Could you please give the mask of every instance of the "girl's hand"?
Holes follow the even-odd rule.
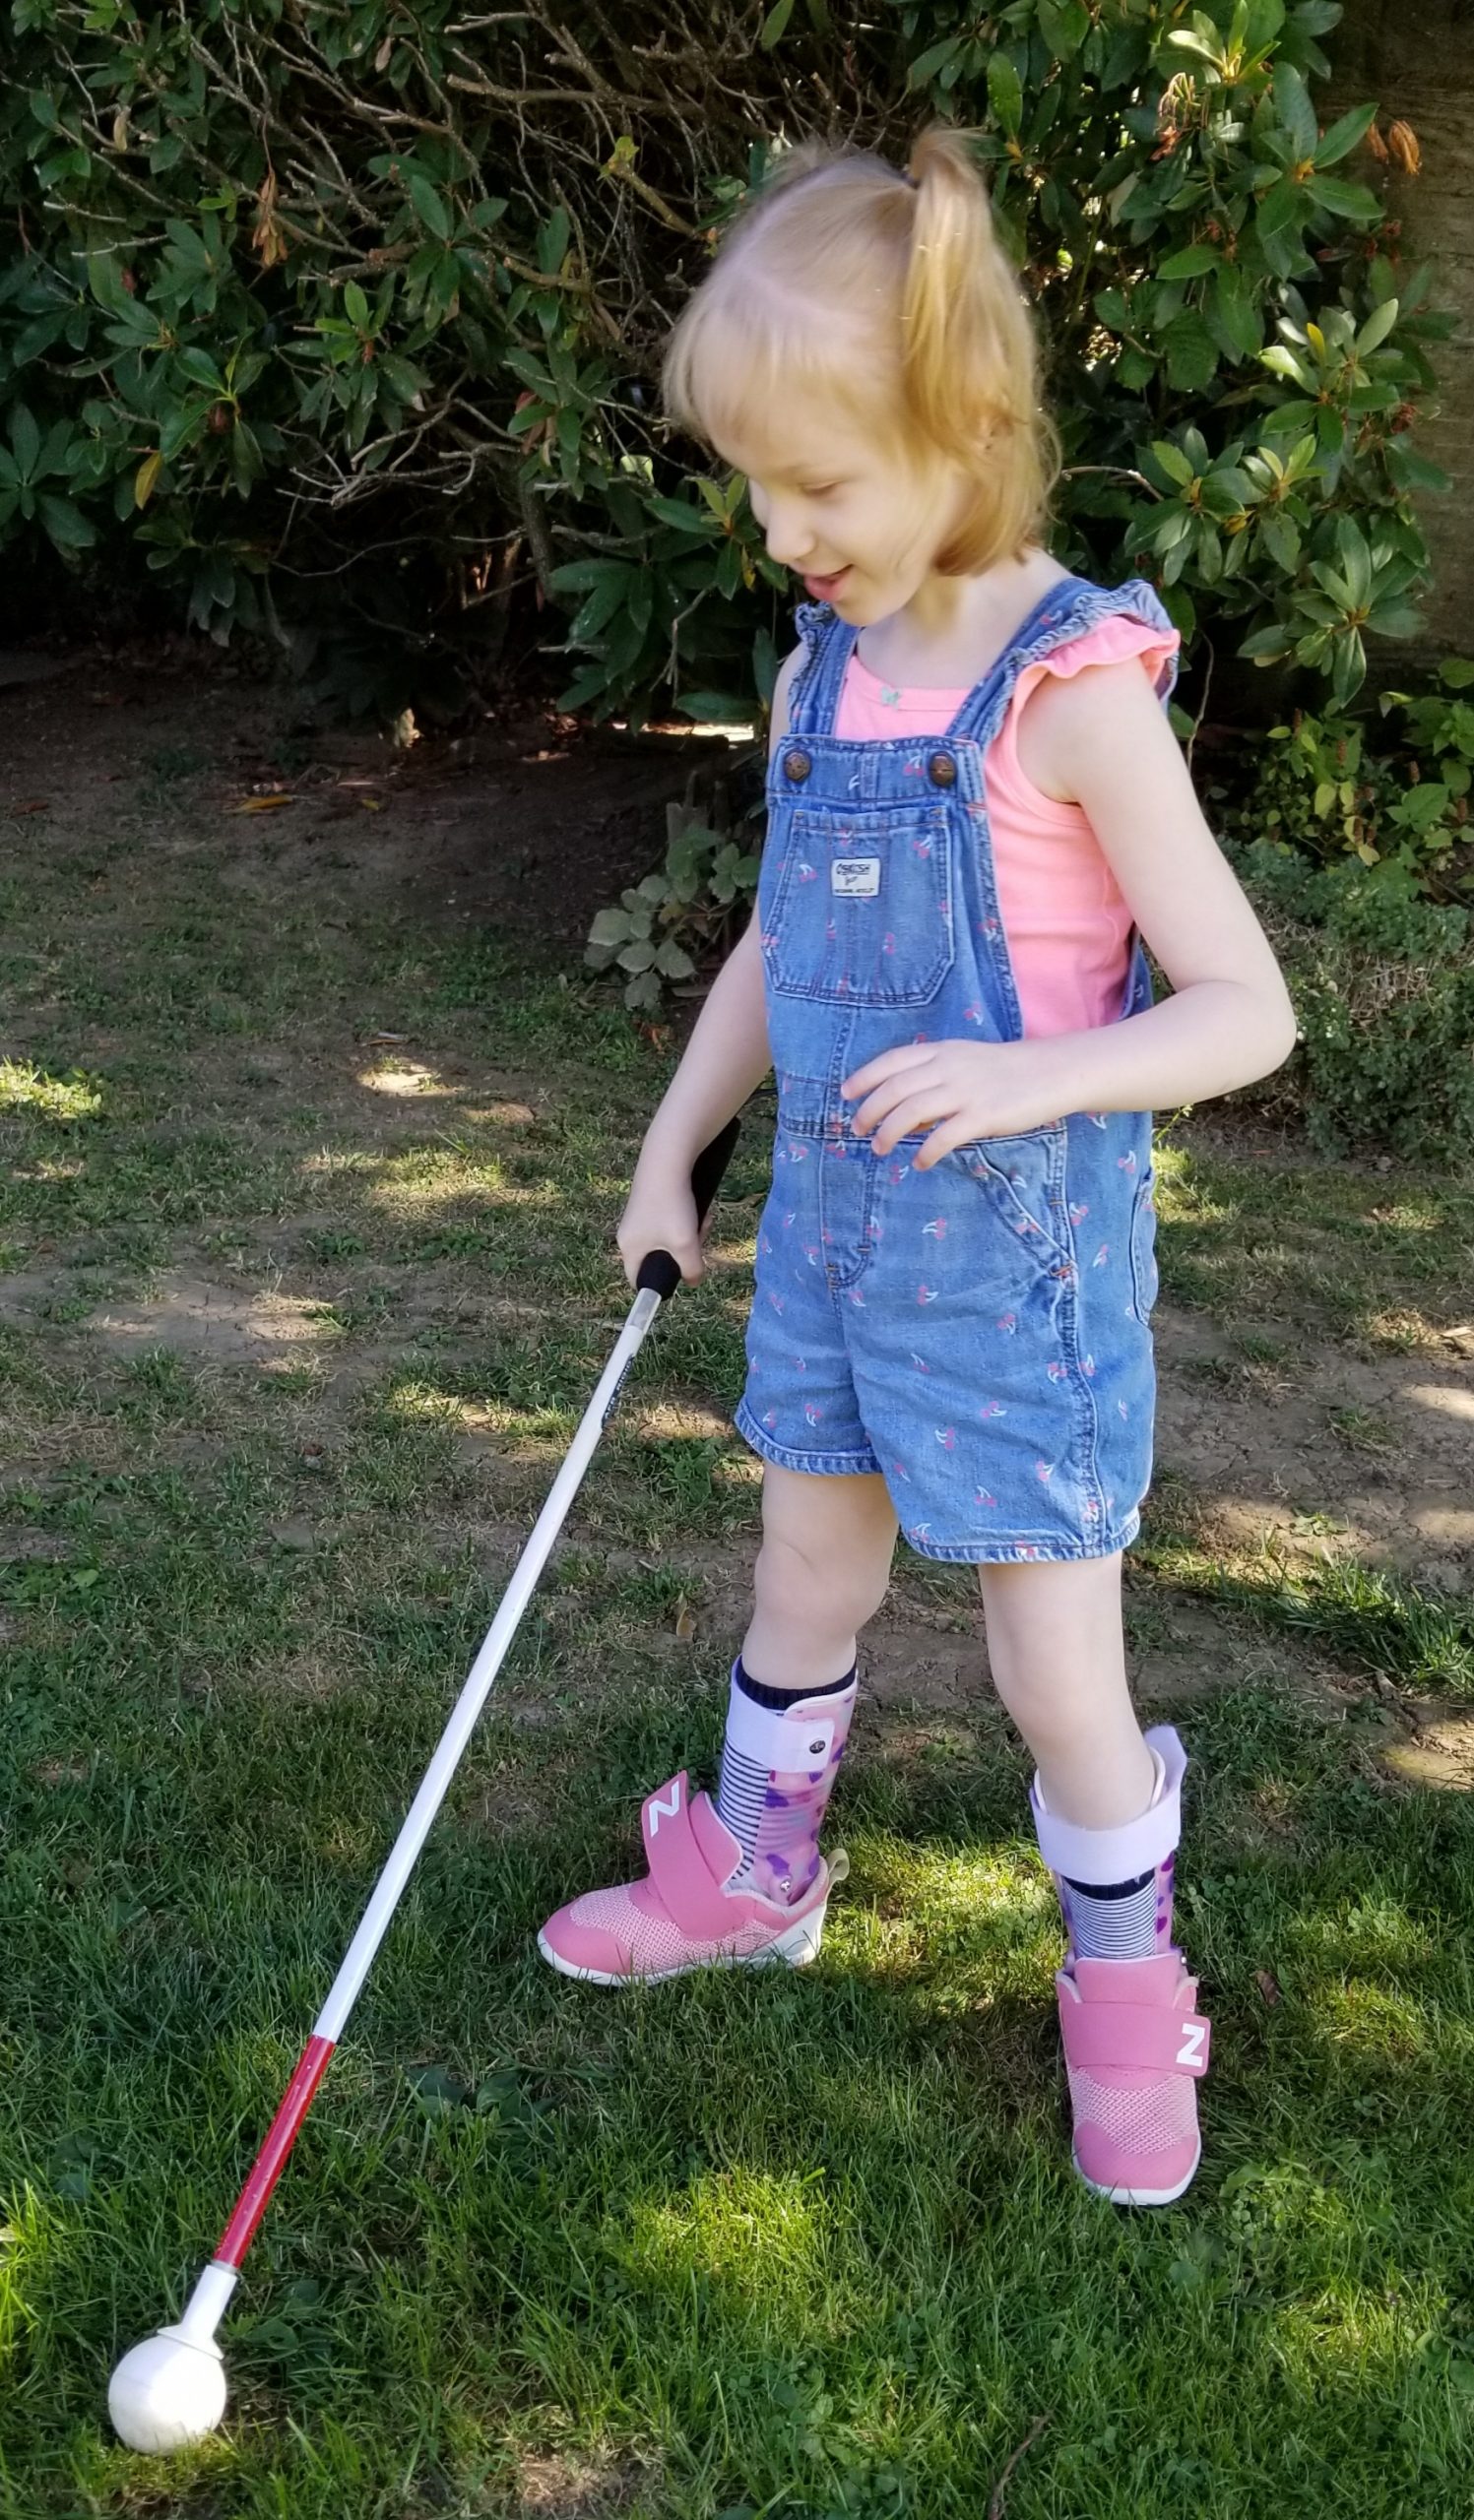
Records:
[[[863,1136],[872,1133],[872,1154],[885,1155],[903,1138],[935,1124],[912,1166],[923,1171],[972,1139],[1017,1134],[1053,1122],[1079,1102],[1064,1082],[1051,1041],[986,1042],[946,1040],[898,1046],[867,1062],[845,1080],[840,1091],[848,1101],[863,1098],[851,1121],[852,1131]]]
[[[696,1285],[704,1273],[702,1246],[704,1235],[698,1231],[696,1208],[691,1186],[691,1165],[686,1161],[668,1162],[652,1153],[645,1153],[637,1165],[628,1199],[615,1233],[628,1284],[633,1288],[641,1262],[652,1250],[663,1249],[671,1253],[679,1266],[684,1284]]]

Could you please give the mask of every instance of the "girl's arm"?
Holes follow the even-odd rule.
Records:
[[[1293,1003],[1258,920],[1204,820],[1186,766],[1143,666],[1131,659],[1039,686],[1020,722],[1020,762],[1032,782],[1061,801],[1077,801],[1086,813],[1137,924],[1176,992],[1173,998],[1113,1026],[1037,1040],[1029,1045],[1058,1068],[1062,1108],[1137,1110],[1208,1100],[1272,1072],[1289,1056],[1298,1036]]]
[[[973,1138],[1028,1132],[1075,1111],[1139,1111],[1205,1101],[1269,1073],[1288,1057],[1298,1035],[1293,1005],[1263,931],[1203,818],[1184,760],[1144,668],[1134,660],[1045,682],[1030,700],[1020,723],[1019,759],[1030,781],[1060,801],[1078,802],[1088,816],[1137,925],[1178,992],[1170,1000],[1105,1027],[998,1043],[958,1040],[899,1044],[844,1079],[841,1092],[856,1105],[850,1128],[884,1156],[907,1134],[930,1131],[913,1163],[922,1172]]]
[[[767,1036],[763,967],[756,914],[725,963],[706,999],[675,1075],[651,1123],[640,1155],[686,1177],[697,1154],[740,1107],[770,1070],[771,1058]],[[769,757],[788,731],[788,690],[805,652],[800,647],[784,662],[775,684]]]
[[[758,925],[755,914],[711,987],[673,1080],[645,1135],[616,1237],[626,1275],[633,1286],[644,1255],[657,1248],[673,1254],[687,1283],[696,1284],[704,1273],[701,1236],[691,1190],[691,1171],[697,1155],[739,1109],[770,1069],[771,1055],[767,1037],[764,973]],[[771,742],[774,746],[788,730],[788,691],[803,652],[800,649],[786,661],[775,686]]]

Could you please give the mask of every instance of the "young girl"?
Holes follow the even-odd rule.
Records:
[[[1068,1948],[1057,1981],[1081,2177],[1119,2202],[1168,2203],[1197,2169],[1196,2090],[1209,2041],[1171,1922],[1185,1750],[1170,1726],[1142,1736],[1125,1682],[1120,1581],[1152,1468],[1154,1254],[1151,1107],[1199,1102],[1272,1071],[1294,1044],[1295,1015],[1264,936],[1205,825],[1163,709],[1179,639],[1148,586],[1106,591],[1065,573],[1043,546],[1049,433],[1037,410],[1033,338],[965,138],[941,128],[923,136],[906,177],[874,155],[805,145],[737,221],[674,331],[666,375],[672,412],[744,476],[770,551],[808,591],[776,691],[757,914],[716,982],[644,1143],[617,1240],[628,1272],[663,1246],[694,1283],[703,1271],[689,1177],[694,1156],[775,1066],[779,1101],[773,1184],[760,1224],[739,1430],[765,1464],[753,1611],[735,1667],[716,1802],[676,1775],[644,1802],[645,1877],[573,1899],[539,1936],[553,1967],[609,1985],[720,1965],[811,1960],[844,1859],[817,1845],[857,1694],[857,1635],[885,1598],[898,1525],[920,1555],[978,1565],[992,1676],[1036,1762],[1031,1817],[1061,1901]],[[1143,935],[1176,992],[1153,1007]]]

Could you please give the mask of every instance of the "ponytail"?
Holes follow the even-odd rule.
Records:
[[[1020,548],[1041,526],[1054,465],[1053,432],[1038,407],[1037,354],[1033,327],[1015,276],[997,240],[990,200],[966,136],[954,128],[933,124],[915,143],[908,169],[917,193],[901,312],[903,389],[908,410],[923,434],[977,478],[979,495],[952,544],[935,562],[943,573],[964,573]]]

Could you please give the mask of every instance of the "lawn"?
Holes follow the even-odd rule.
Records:
[[[626,1306],[610,1228],[674,1046],[644,1035],[577,963],[384,871],[430,845],[387,767],[373,813],[285,845],[272,816],[237,818],[204,696],[174,693],[80,743],[20,718],[0,801],[0,2509],[9,2519],[412,2520],[499,2513],[603,2520],[1258,2520],[1265,2512],[1403,2520],[1474,2509],[1474,1602],[1473,1175],[1311,1162],[1295,1144],[1189,1117],[1164,1131],[1161,1464],[1126,1595],[1142,1710],[1180,1726],[1190,1754],[1179,1926],[1215,2026],[1200,2177],[1176,2209],[1127,2217],[1071,2176],[1053,2004],[1057,1917],[1027,1827],[1025,1756],[993,1702],[969,1573],[906,1557],[861,1663],[869,1693],[835,1814],[853,1865],[812,1971],[698,1978],[621,1996],[554,1977],[533,1944],[547,1910],[631,1861],[640,1795],[682,1763],[710,1779],[758,1521],[757,1467],[731,1427],[769,1111],[756,1099],[718,1214],[710,1275],[652,1333],[255,2246],[224,2332],[233,2401],[220,2435],[166,2465],[122,2451],[105,2425],[105,2378],[119,2349],[174,2314],[216,2238]]]

